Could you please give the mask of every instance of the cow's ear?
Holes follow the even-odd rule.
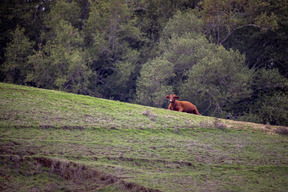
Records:
[[[180,99],[180,97],[179,96],[175,96],[174,99]]]
[[[170,99],[170,96],[166,96],[167,99]]]

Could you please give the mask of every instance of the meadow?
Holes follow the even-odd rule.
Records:
[[[266,125],[201,116],[162,109],[86,96],[57,91],[0,83],[0,191],[156,191],[175,192],[194,191],[288,191],[288,127]]]

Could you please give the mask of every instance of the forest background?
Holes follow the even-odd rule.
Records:
[[[193,103],[203,115],[234,118],[239,120],[288,126],[288,0],[98,0],[0,0],[1,13],[0,81],[49,89],[53,89],[157,107],[167,107],[165,96],[173,92],[181,96],[181,100],[187,100]]]

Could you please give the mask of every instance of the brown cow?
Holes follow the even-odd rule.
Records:
[[[194,114],[201,115],[198,111],[196,107],[196,106],[191,103],[187,101],[178,101],[175,99],[179,99],[179,96],[176,96],[173,92],[170,96],[166,96],[167,100],[168,98],[170,102],[168,109],[171,110],[182,112],[192,113]]]

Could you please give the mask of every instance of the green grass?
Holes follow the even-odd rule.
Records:
[[[255,191],[288,191],[288,139],[287,135],[277,133],[286,133],[288,128],[227,120],[170,111],[162,109],[61,92],[0,83],[0,186],[0,191],[152,191]]]

